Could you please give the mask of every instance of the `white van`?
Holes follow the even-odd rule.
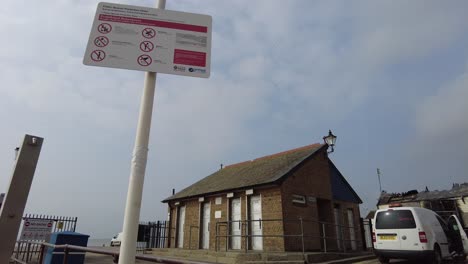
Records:
[[[121,241],[123,234],[124,233],[120,232],[112,238],[110,244],[111,247],[115,246],[119,246],[121,245]]]
[[[374,217],[374,222],[372,236],[374,247],[374,252],[381,263],[388,263],[390,258],[405,259],[415,259],[422,260],[426,263],[442,263],[442,259],[457,256],[464,259],[466,255],[467,244],[466,235],[455,215],[449,218],[454,219],[449,226],[435,211],[422,208],[412,207],[396,207],[386,209],[378,209]],[[458,230],[456,233],[453,225],[458,225]]]

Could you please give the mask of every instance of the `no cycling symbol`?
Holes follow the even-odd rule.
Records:
[[[103,34],[107,34],[107,33],[111,32],[112,28],[112,26],[110,24],[106,23],[101,23],[98,27],[98,31]]]
[[[138,64],[142,66],[149,66],[152,62],[152,58],[148,55],[140,55],[137,60]]]
[[[153,50],[154,48],[154,44],[152,42],[148,41],[144,41],[140,43],[140,49],[144,52],[149,52]]]
[[[100,50],[94,50],[91,54],[90,56],[92,60],[96,62],[100,62],[100,61],[104,60],[104,59],[106,55],[104,51]]]
[[[109,39],[107,37],[103,36],[99,36],[95,38],[94,43],[96,46],[100,47],[104,47],[108,45],[109,41]]]

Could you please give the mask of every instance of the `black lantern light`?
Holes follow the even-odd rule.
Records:
[[[331,130],[329,130],[329,134],[328,135],[323,137],[324,142],[330,147],[331,147],[331,151],[327,152],[330,153],[334,152],[334,147],[336,140],[337,137],[334,135],[333,135]]]

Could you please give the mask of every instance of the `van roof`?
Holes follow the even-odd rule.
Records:
[[[403,210],[420,211],[428,211],[433,213],[436,214],[435,212],[429,209],[418,207],[392,207],[390,208],[378,209],[375,215],[379,212],[391,210]]]

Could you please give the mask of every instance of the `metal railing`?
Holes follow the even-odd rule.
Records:
[[[24,221],[29,220],[38,220],[36,219],[45,220],[49,220],[54,222],[51,232],[66,231],[75,231],[78,218],[76,217],[56,216],[37,214],[24,214],[22,221],[21,226],[24,227]],[[40,252],[40,248],[36,243],[45,242],[44,239],[25,240],[21,239],[15,243],[14,254],[15,259],[27,262],[31,261],[35,257],[37,258]],[[37,242],[35,243],[27,243],[29,242]]]
[[[118,263],[120,252],[109,250],[105,250],[72,245],[67,244],[59,245],[52,244],[44,242],[35,242],[27,241],[28,244],[34,244],[39,245],[41,250],[38,263],[43,263],[44,257],[44,253],[47,248],[53,248],[55,253],[64,254],[63,260],[63,264],[68,264],[69,254],[77,252],[86,252],[107,255],[112,257],[114,263]],[[181,264],[185,263],[192,264],[209,264],[209,262],[205,262],[182,260],[174,259],[155,256],[148,256],[136,254],[135,259],[140,260],[156,263]],[[10,260],[16,263],[26,264],[29,263],[18,259],[18,258],[12,256]],[[55,252],[56,249],[64,251]]]
[[[342,225],[315,220],[297,218],[299,219],[270,219],[248,220],[224,221],[220,221],[216,223],[215,236],[215,250],[220,251],[220,244],[223,239],[226,251],[233,250],[240,250],[231,248],[231,239],[235,237],[239,237],[244,251],[252,250],[252,239],[256,237],[262,237],[262,241],[266,239],[282,238],[284,242],[284,250],[293,249],[292,251],[301,250],[303,254],[308,249],[313,248],[314,245],[320,244],[320,251],[326,252],[333,251],[339,251],[346,252],[348,249],[355,250],[361,249],[363,244],[360,227],[358,222],[353,228],[352,226]],[[250,232],[252,225],[258,221],[257,228],[272,230],[274,226],[280,230],[276,233],[262,231],[261,235],[255,235]],[[240,234],[232,234],[231,225],[234,223],[239,224]],[[268,248],[264,248],[263,251],[268,251]]]

